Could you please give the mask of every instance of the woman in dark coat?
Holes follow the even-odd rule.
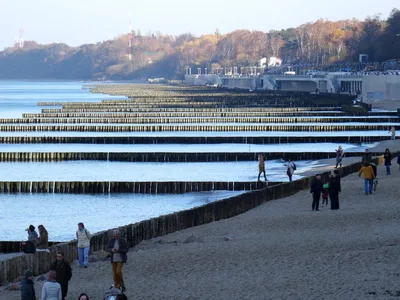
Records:
[[[341,191],[341,186],[340,177],[338,174],[338,170],[334,170],[332,175],[330,175],[329,180],[329,197],[331,201],[331,210],[338,210],[339,208],[339,200],[338,196]]]
[[[388,175],[392,174],[391,173],[391,168],[390,170],[392,157],[389,149],[388,148],[385,150],[384,157],[384,163],[386,167],[387,176]],[[374,175],[377,176],[377,174]]]

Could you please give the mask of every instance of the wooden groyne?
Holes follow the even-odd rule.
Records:
[[[238,152],[234,153],[226,152],[206,152],[202,153],[196,152],[179,153],[165,152],[0,152],[0,162],[46,162],[69,161],[77,161],[86,160],[107,161],[134,162],[160,162],[164,163],[175,162],[224,162],[247,161],[257,161],[259,152]],[[298,161],[303,160],[316,160],[336,157],[336,153],[332,151],[331,153],[323,152],[263,152],[267,160],[290,159]],[[346,157],[362,156],[364,152],[346,152]],[[373,155],[379,156],[382,153],[370,153]]]
[[[291,124],[287,125],[253,124],[243,124],[231,125],[221,124],[205,125],[190,124],[160,125],[156,124],[118,125],[0,125],[0,132],[183,132],[191,132],[195,131],[204,132],[245,132],[256,132],[260,131],[271,132],[277,131],[294,132],[322,132],[345,131],[367,131],[371,130],[378,131],[384,131],[388,129],[388,125],[374,125],[366,124],[362,125],[348,124],[313,125],[312,124],[302,125]],[[400,125],[391,124],[390,126],[395,125],[396,130],[400,130]]]
[[[368,143],[388,140],[389,136],[363,136],[300,136],[296,137],[284,136],[119,136],[64,136],[0,136],[0,143],[7,144],[72,144],[76,143],[83,144],[222,144],[230,144],[234,143],[247,144],[277,144],[300,143],[350,143],[355,144]],[[386,130],[383,134],[387,134]]]
[[[66,194],[99,194],[122,193],[149,194],[180,194],[194,192],[199,192],[220,190],[229,191],[248,191],[257,190],[265,187],[265,183],[257,182],[214,182],[210,181],[204,182],[186,182],[182,181],[152,182],[126,182],[104,181],[94,181],[90,182],[82,181],[11,181],[4,182],[0,182],[0,194],[29,193],[43,193]],[[274,185],[278,183],[270,183],[270,185]]]
[[[236,216],[260,205],[268,201],[285,197],[292,195],[303,189],[308,189],[312,177],[289,183],[285,183],[273,186],[260,190],[217,201],[198,207],[123,226],[119,227],[122,236],[126,238],[130,247],[134,247],[144,240],[148,240],[181,230]],[[64,252],[66,260],[70,262],[75,261],[77,251],[75,239],[70,242],[58,244],[52,247],[52,253],[42,252],[15,257],[5,261],[0,261],[0,282],[12,281],[22,275],[25,270],[29,269],[33,270],[35,276],[41,274],[48,272],[51,262],[55,260],[55,248]],[[112,229],[94,234],[91,240],[91,252],[106,250],[109,241],[112,237]],[[359,170],[361,165],[359,162],[340,169],[340,176],[344,177]],[[324,181],[328,180],[329,171],[321,175]]]
[[[370,122],[378,123],[385,122],[400,123],[400,118],[396,117],[386,118],[377,117],[369,118],[357,118],[351,117],[337,118],[323,118],[319,117],[175,117],[140,117],[132,118],[128,117],[120,118],[42,118],[14,118],[0,119],[0,124],[174,124],[185,123],[185,124],[198,123],[277,123],[331,123]]]

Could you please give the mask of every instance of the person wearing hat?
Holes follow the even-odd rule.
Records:
[[[56,280],[61,286],[63,300],[66,298],[68,291],[68,283],[70,280],[72,276],[72,271],[70,265],[67,261],[64,260],[64,253],[58,250],[57,254],[57,258],[55,262],[50,266],[50,269],[56,271]]]
[[[21,300],[36,300],[35,290],[34,288],[33,275],[32,271],[28,270],[26,270],[24,274],[24,279],[21,283]]]
[[[78,259],[80,267],[84,267],[87,268],[88,264],[88,259],[90,246],[90,242],[91,236],[89,231],[87,230],[82,222],[78,223],[78,229],[76,232],[76,237],[78,241],[77,245],[78,249]]]
[[[323,183],[321,179],[321,175],[319,174],[317,174],[313,180],[312,179],[310,193],[313,195],[312,210],[319,211],[319,203],[322,191],[323,191]]]
[[[128,245],[126,239],[120,236],[119,229],[113,229],[113,239],[111,239],[108,245],[107,251],[110,252],[111,256],[112,271],[113,273],[114,287],[121,290],[123,292],[127,291],[126,290],[123,278],[122,269],[124,263],[126,263],[127,259]]]

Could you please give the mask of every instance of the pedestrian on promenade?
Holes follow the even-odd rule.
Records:
[[[85,228],[83,223],[81,221],[78,225],[78,230],[76,231],[76,235],[78,242],[77,241],[78,252],[78,256],[79,266],[87,268],[88,264],[88,257],[89,253],[90,243],[91,236],[89,231]]]
[[[21,283],[21,300],[36,300],[36,296],[35,292],[33,279],[33,275],[32,271],[28,270],[26,270],[24,274],[24,279]]]
[[[56,272],[53,270],[51,270],[48,275],[48,279],[44,284],[42,290],[42,295],[41,300],[62,300],[62,293],[60,284],[56,281]]]
[[[315,178],[312,180],[311,185],[310,192],[313,196],[312,209],[312,211],[319,211],[319,205],[321,194],[323,190],[323,185],[320,174],[317,174]]]
[[[390,175],[391,173],[391,168],[390,170],[392,157],[389,149],[388,148],[385,150],[384,157],[384,163],[386,167],[386,175]],[[375,175],[376,177],[376,174]]]
[[[372,161],[372,158],[370,154],[368,149],[365,149],[365,152],[362,158],[361,165],[362,163],[362,167],[363,166],[369,165]]]
[[[51,265],[50,269],[56,271],[56,281],[60,284],[62,292],[62,299],[65,300],[66,297],[68,293],[68,283],[70,280],[72,276],[72,271],[69,263],[64,260],[64,253],[59,251],[57,254],[57,258],[55,262]]]
[[[39,241],[39,238],[37,233],[35,230],[35,226],[31,225],[30,224],[29,228],[25,229],[28,233],[28,239],[26,242],[22,242],[21,245],[23,248],[24,253],[36,253],[36,249]]]
[[[330,202],[331,200],[331,210],[337,210],[340,208],[339,201],[339,193],[341,193],[341,182],[340,177],[338,173],[338,169],[332,171],[329,177],[329,189],[328,187]]]
[[[372,194],[373,182],[375,175],[372,167],[371,164],[366,165],[362,166],[359,172],[359,176],[360,178],[362,173],[364,177],[364,190],[366,195],[371,194]]]
[[[390,134],[391,132],[391,140],[395,140],[396,138],[396,131],[394,126],[393,125],[389,131]]]
[[[121,290],[123,292],[127,291],[124,283],[122,271],[123,265],[127,261],[127,257],[128,247],[127,242],[125,238],[120,237],[119,229],[113,229],[113,239],[111,239],[108,245],[108,252],[110,252],[111,256],[112,271],[113,273],[114,287]]]
[[[334,151],[336,151],[336,167],[334,168],[338,168],[338,166],[342,167],[342,160],[344,156],[344,152],[342,148],[343,147],[339,145],[338,149]]]
[[[287,168],[286,173],[289,178],[289,181],[292,182],[292,178],[293,174],[296,169],[296,167],[295,163],[290,160],[292,159],[289,159],[287,164],[285,164],[286,168]]]
[[[43,225],[39,225],[38,227],[39,233],[40,237],[39,235],[38,249],[47,249],[48,247],[48,233],[46,229]]]
[[[265,168],[265,156],[263,154],[259,154],[258,158],[259,166],[258,182],[260,182],[260,176],[263,172],[264,173],[265,183],[267,180]]]
[[[82,293],[78,298],[78,300],[89,300],[89,298],[87,294],[86,293]]]
[[[400,170],[400,154],[397,159],[397,163],[399,166],[399,172]]]

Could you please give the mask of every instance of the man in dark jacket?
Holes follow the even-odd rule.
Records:
[[[113,274],[114,286],[116,288],[121,289],[122,292],[125,292],[126,290],[124,283],[122,271],[123,264],[127,262],[127,257],[128,247],[126,239],[122,238],[119,234],[120,234],[118,229],[113,229],[113,239],[110,240],[107,251],[111,253],[111,261]]]
[[[33,274],[31,271],[27,270],[26,270],[24,275],[25,277],[21,284],[21,300],[36,300],[35,289],[34,290]]]
[[[322,183],[320,174],[317,174],[315,178],[312,180],[310,192],[313,196],[312,208],[313,212],[314,210],[319,211],[319,203],[322,191],[323,191],[323,183]]]
[[[52,270],[56,271],[56,280],[61,286],[63,300],[66,298],[68,291],[68,283],[70,280],[72,276],[72,271],[69,263],[64,260],[64,253],[59,251],[58,253],[57,251],[57,260],[51,265],[50,270]]]

